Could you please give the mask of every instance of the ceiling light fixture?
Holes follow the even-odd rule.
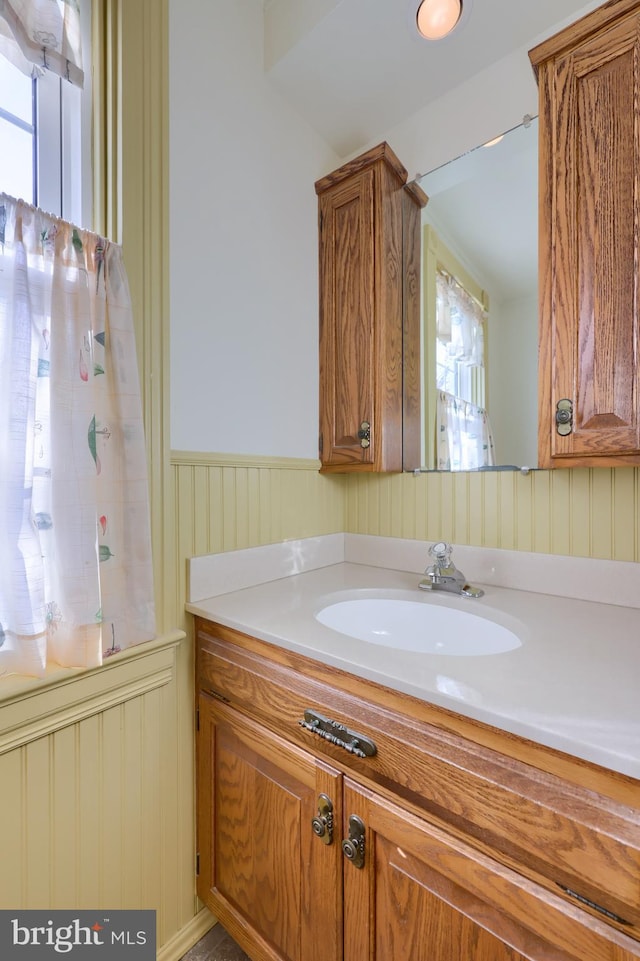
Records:
[[[417,29],[421,36],[430,40],[439,40],[448,35],[454,28],[461,18],[463,5],[462,0],[422,0],[418,8],[416,16]]]

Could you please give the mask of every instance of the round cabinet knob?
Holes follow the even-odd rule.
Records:
[[[573,422],[573,406],[572,401],[568,398],[564,398],[559,400],[556,406],[555,419],[557,433],[561,436],[566,436],[572,432]]]
[[[348,837],[342,841],[342,850],[345,857],[348,860],[357,868],[363,868],[365,855],[365,841],[366,829],[362,820],[356,815],[349,816],[349,833]]]
[[[326,833],[326,825],[322,818],[318,817],[314,817],[312,820],[312,829],[315,835],[320,838],[324,837]]]
[[[360,440],[360,446],[365,449],[370,446],[370,423],[367,421],[362,421],[357,435]]]
[[[331,845],[333,840],[333,806],[330,798],[325,794],[320,794],[318,798],[318,812],[316,816],[311,819],[312,832],[326,845]]]
[[[356,861],[359,857],[360,852],[358,847],[352,840],[346,839],[342,841],[342,848],[344,856],[351,861]]]

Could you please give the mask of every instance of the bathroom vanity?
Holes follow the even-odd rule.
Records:
[[[495,655],[457,656],[393,650],[350,637],[320,624],[315,615],[329,604],[362,596],[413,597],[428,605],[435,599],[423,596],[413,575],[346,562],[187,605],[196,616],[199,896],[255,961],[389,961],[400,957],[418,961],[520,961],[629,961],[640,956],[640,770],[633,674],[637,667],[637,633],[616,648],[615,637],[637,627],[638,610],[488,587],[484,598],[434,602],[470,610],[516,632],[523,640],[519,648]],[[600,704],[593,703],[603,665],[616,659],[610,683],[602,676]]]

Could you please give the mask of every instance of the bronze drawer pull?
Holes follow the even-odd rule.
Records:
[[[346,727],[310,709],[305,709],[304,718],[299,720],[300,725],[311,732],[361,758],[372,757],[377,753],[376,745],[371,739],[350,730]]]

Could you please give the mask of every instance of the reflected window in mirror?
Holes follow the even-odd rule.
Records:
[[[478,394],[471,400],[487,410],[493,434],[495,462],[492,469],[537,464],[537,334],[538,326],[537,265],[537,120],[527,116],[522,124],[495,139],[495,146],[483,145],[419,178],[419,183],[429,199],[422,213],[423,239],[422,314],[423,468],[437,470],[436,443],[437,391],[435,349],[428,353],[428,344],[436,345],[434,312],[435,282],[434,258],[446,267],[444,247],[460,266],[449,270],[485,309],[484,344],[484,396]]]
[[[491,429],[486,409],[486,353],[488,308],[488,295],[457,259],[431,226],[426,225],[423,238],[424,320],[423,368],[428,374],[425,380],[425,465],[438,470],[476,470],[494,465],[494,447]]]

